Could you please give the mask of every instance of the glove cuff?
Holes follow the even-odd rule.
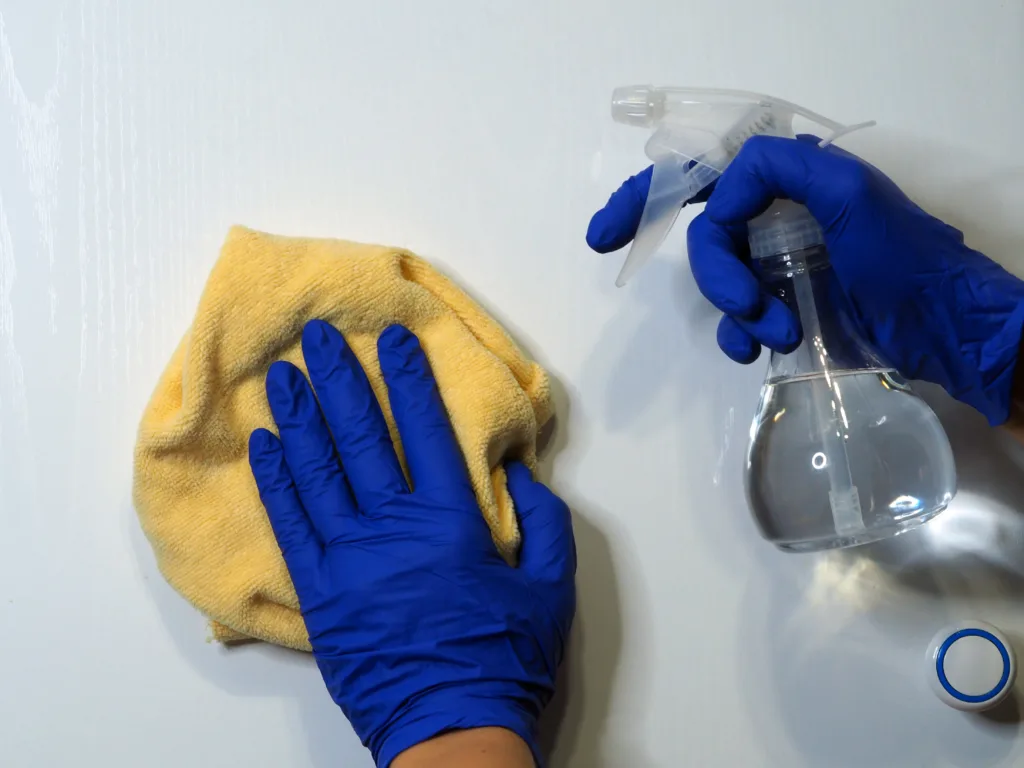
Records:
[[[450,731],[487,727],[505,728],[519,736],[528,746],[538,768],[543,768],[544,762],[537,743],[536,728],[538,713],[534,712],[533,700],[523,700],[521,690],[516,697],[481,685],[479,691],[472,686],[436,690],[408,705],[400,716],[379,733],[374,735],[367,743],[379,768],[389,768],[395,757],[413,746]]]
[[[985,402],[981,404],[970,403],[985,415],[991,426],[1002,425],[1009,417],[1012,398],[1013,383],[1017,367],[1020,363],[1019,355],[1024,327],[1024,298],[1023,296],[1009,314],[1000,332],[985,345],[982,356],[989,364],[987,372],[983,373]]]

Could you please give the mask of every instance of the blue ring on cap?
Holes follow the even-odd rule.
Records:
[[[989,700],[1001,692],[1008,682],[1010,671],[1010,659],[1009,654],[1004,644],[990,632],[977,628],[967,628],[959,630],[947,638],[940,647],[936,660],[936,669],[938,678],[945,691],[956,699],[966,703],[981,703]],[[949,683],[944,670],[944,659],[949,648],[958,640],[970,636],[974,636],[982,638],[992,643],[998,650],[1002,658],[1003,666],[1003,672],[999,681],[993,689],[983,695],[966,695],[956,689]]]

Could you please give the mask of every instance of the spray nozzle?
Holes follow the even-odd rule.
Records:
[[[666,98],[663,90],[645,86],[627,86],[618,88],[613,91],[612,104],[612,111],[613,119],[617,122],[640,127],[648,126],[661,119],[664,114]]]
[[[757,93],[716,89],[629,86],[614,89],[612,100],[612,116],[617,122],[639,127],[650,127],[654,130],[645,147],[646,154],[653,163],[651,186],[638,229],[616,285],[623,286],[661,245],[684,204],[716,180],[747,139],[755,135],[794,137],[793,118],[799,116],[827,130],[823,146],[839,136],[875,123],[865,123],[849,126],[831,120],[790,102]]]

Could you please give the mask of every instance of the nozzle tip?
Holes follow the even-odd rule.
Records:
[[[653,87],[644,85],[619,87],[614,89],[612,99],[612,116],[615,121],[624,124],[642,127],[649,126],[660,119],[664,114],[665,97],[663,93]]]

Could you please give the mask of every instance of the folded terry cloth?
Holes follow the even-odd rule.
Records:
[[[230,233],[204,290],[193,323],[164,372],[141,420],[134,462],[134,504],[161,571],[173,587],[210,618],[214,637],[224,642],[254,638],[309,651],[309,647],[296,596],[251,475],[247,457],[248,435],[257,427],[275,428],[264,392],[264,377],[271,362],[283,358],[305,369],[300,348],[301,327],[311,318],[325,319],[340,330],[367,372],[402,457],[377,358],[376,341],[381,331],[392,324],[403,324],[417,335],[430,362],[468,466],[478,501],[500,551],[512,561],[520,538],[502,464],[509,456],[535,463],[537,431],[551,416],[546,373],[523,355],[503,329],[472,300],[423,260],[404,250],[333,240],[285,238],[236,227]]]

